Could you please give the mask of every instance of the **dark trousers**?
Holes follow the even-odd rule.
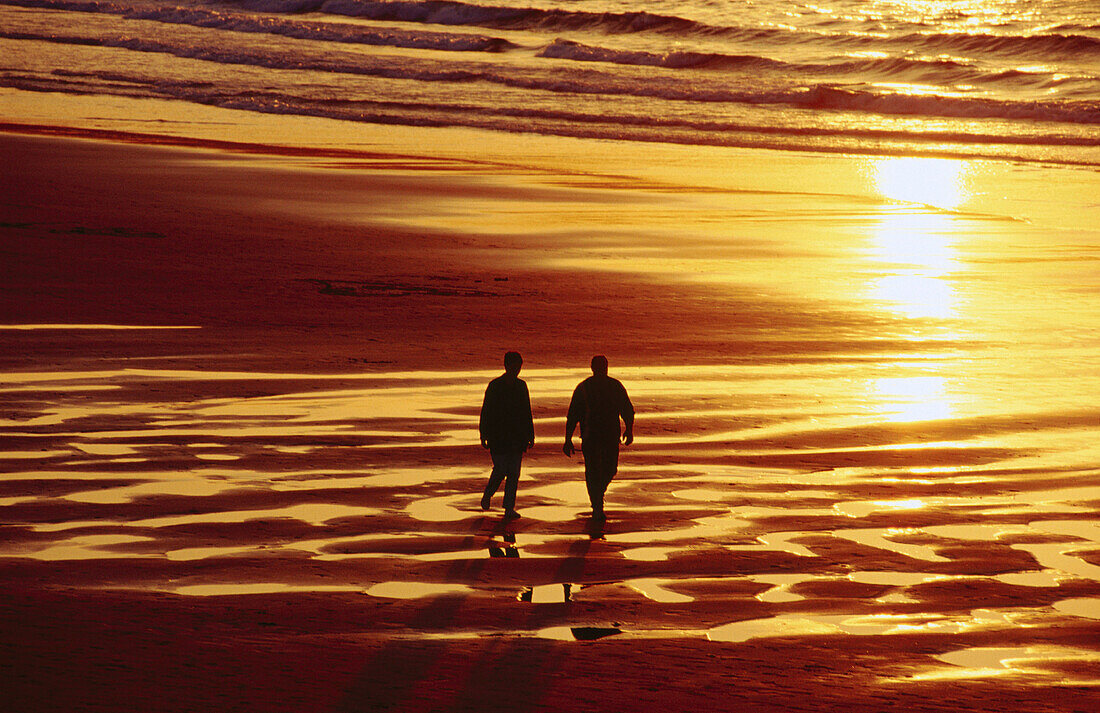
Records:
[[[514,510],[520,473],[523,450],[490,450],[493,468],[484,492],[484,499],[487,500],[495,494],[503,481],[505,486],[504,495],[504,508],[509,511]]]
[[[594,513],[603,513],[604,494],[617,471],[619,448],[619,440],[617,436],[612,439],[603,438],[599,439],[590,439],[582,441],[582,451],[585,463],[585,476],[587,488],[592,507]]]

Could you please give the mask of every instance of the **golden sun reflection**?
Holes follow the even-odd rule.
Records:
[[[877,300],[888,303],[893,310],[911,318],[928,318],[947,319],[954,316],[954,293],[950,284],[937,276],[916,273],[890,275],[877,279],[872,286],[872,291]]]
[[[883,414],[888,420],[896,422],[910,422],[945,419],[952,417],[952,407],[947,395],[945,378],[933,376],[919,376],[916,377],[884,378],[873,381],[872,386]]]
[[[966,196],[966,178],[964,162],[950,159],[918,158],[889,158],[877,162],[875,168],[875,181],[878,189],[884,197],[896,201],[922,204],[945,209],[956,209]]]
[[[915,268],[942,273],[950,271],[957,267],[952,233],[956,228],[950,216],[934,213],[904,211],[886,214],[875,226],[876,239],[870,250],[873,258],[882,263],[894,263],[900,267]]]
[[[871,280],[871,297],[904,317],[946,319],[955,317],[955,294],[949,276],[961,269],[955,246],[958,229],[955,217],[946,212],[961,205],[967,198],[967,168],[964,162],[941,159],[907,158],[891,158],[877,161],[873,168],[875,186],[884,198],[909,205],[886,213],[874,227],[874,239],[868,251],[879,276]]]

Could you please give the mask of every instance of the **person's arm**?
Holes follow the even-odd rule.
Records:
[[[631,445],[634,439],[633,432],[633,428],[635,417],[635,410],[624,387],[621,387],[622,391],[622,403],[620,409],[620,414],[624,423],[624,432],[622,438],[622,443],[627,446]]]
[[[583,395],[581,386],[578,386],[574,392],[568,409],[566,421],[565,440],[563,447],[563,453],[567,456],[572,456],[575,451],[572,440],[573,433],[580,419],[580,415],[583,411],[583,406],[581,402]]]
[[[489,449],[488,438],[492,428],[491,424],[494,417],[494,408],[492,396],[492,382],[486,389],[479,417],[479,429],[480,441],[483,448]]]
[[[522,393],[524,404],[524,412],[526,415],[526,438],[525,449],[533,448],[535,439],[532,411],[530,397],[528,387],[524,381]]]

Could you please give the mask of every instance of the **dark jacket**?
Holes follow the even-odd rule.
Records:
[[[479,428],[481,439],[488,443],[490,450],[525,450],[534,439],[533,420],[528,389],[526,383],[522,380],[505,374],[492,380],[487,387],[480,415]]]
[[[579,422],[582,440],[608,440],[617,441],[621,434],[620,425],[620,417],[629,426],[633,425],[635,410],[622,383],[611,377],[593,375],[580,383],[574,391],[568,412],[568,420]]]

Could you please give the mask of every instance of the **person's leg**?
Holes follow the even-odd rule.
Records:
[[[586,481],[594,515],[603,516],[604,495],[617,471],[619,444],[617,439],[603,441],[596,441],[582,448],[585,457]]]
[[[518,450],[513,453],[509,453],[506,459],[506,471],[504,485],[505,489],[504,494],[504,507],[507,514],[515,513],[515,506],[523,452]]]
[[[601,445],[601,458],[598,485],[600,493],[601,506],[607,490],[617,471],[618,450],[619,442],[616,440]]]
[[[496,493],[507,474],[504,464],[505,458],[505,453],[498,450],[490,450],[490,455],[493,463],[493,467],[481,501],[481,506],[484,511],[489,509],[492,496]]]
[[[584,456],[585,460],[585,476],[587,491],[590,499],[593,515],[598,515],[602,514],[603,505],[602,498],[602,492],[597,484],[599,480],[596,467],[592,456],[590,452],[586,451]]]
[[[594,516],[603,516],[604,494],[614,474],[615,463],[617,462],[617,443],[592,442],[582,445],[582,453],[584,454],[586,483]]]

